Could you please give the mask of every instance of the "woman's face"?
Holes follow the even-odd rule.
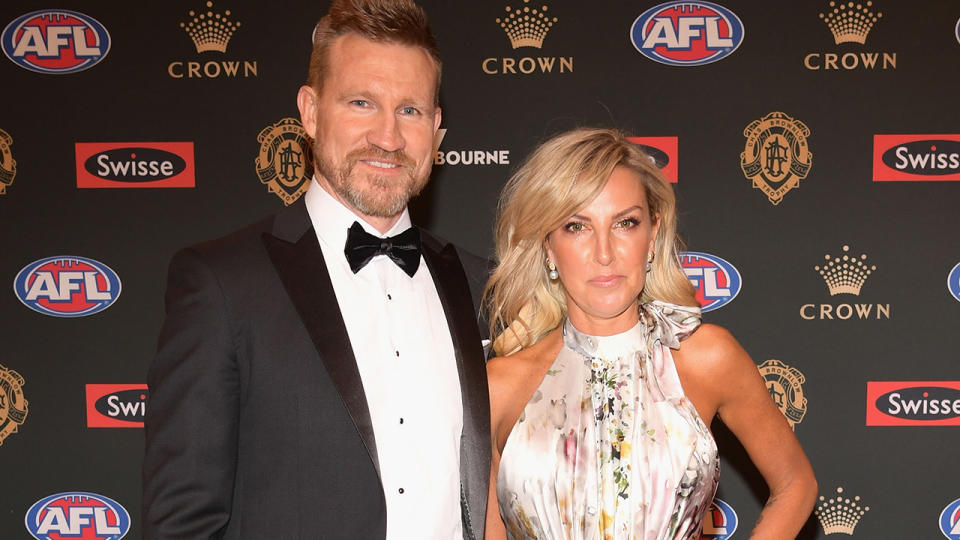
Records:
[[[594,335],[610,335],[625,331],[635,325],[638,319],[637,302],[645,281],[648,254],[652,252],[659,222],[652,222],[642,182],[637,174],[625,167],[616,167],[599,195],[549,234],[546,243],[547,255],[555,264],[566,293],[568,313],[572,323],[581,331]]]

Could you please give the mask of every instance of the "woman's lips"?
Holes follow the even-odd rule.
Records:
[[[598,276],[590,279],[588,282],[592,285],[599,287],[613,287],[618,285],[623,281],[624,277],[620,275],[605,275],[603,276]]]

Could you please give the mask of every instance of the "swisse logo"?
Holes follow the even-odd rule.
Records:
[[[703,312],[715,310],[731,302],[739,292],[741,287],[741,278],[739,272],[732,264],[721,258],[710,254],[698,252],[682,252],[680,256],[681,264],[687,277],[696,288],[696,297],[700,304]]]
[[[941,531],[949,540],[960,540],[960,499],[957,499],[946,506],[940,514],[938,523]]]
[[[957,263],[948,274],[947,285],[948,290],[953,297],[959,301],[960,301],[960,263]]]
[[[142,428],[145,414],[148,395],[147,384],[86,384],[86,399],[87,427],[96,428]]]
[[[214,10],[212,1],[207,1],[203,6],[207,9],[190,10],[186,18],[179,25],[192,42],[198,54],[214,53],[225,54],[230,41],[236,31],[241,28],[242,23],[231,19],[233,13],[228,9],[222,12]],[[173,61],[168,64],[167,72],[170,77],[175,79],[232,78],[258,77],[258,63],[254,60],[220,60],[208,59],[203,62],[190,60]]]
[[[131,521],[127,510],[114,500],[99,494],[78,491],[53,494],[38,501],[28,509],[25,518],[25,527],[32,536],[39,540],[58,540],[66,538],[81,538],[85,540],[119,540],[125,536],[130,529]]]
[[[110,35],[102,24],[90,16],[77,12],[59,9],[48,9],[33,12],[20,16],[5,27],[2,34],[2,48],[8,58],[21,67],[35,72],[49,74],[66,74],[78,72],[92,67],[104,59],[110,50]]]
[[[700,538],[702,540],[725,540],[732,537],[738,526],[738,518],[736,513],[732,507],[721,499],[715,498],[712,502],[704,517],[702,532]]]
[[[744,27],[737,15],[723,6],[708,2],[675,1],[658,5],[642,13],[634,22],[630,31],[631,40],[635,48],[646,57],[659,63],[676,66],[698,66],[718,61],[730,55],[740,46],[744,37]]]
[[[867,403],[866,426],[922,426],[939,425],[960,426],[960,381],[868,381],[867,386]]]
[[[115,302],[121,293],[121,283],[117,274],[106,265],[95,260],[77,256],[55,256],[36,261],[22,268],[14,280],[14,291],[22,303],[31,309],[43,314],[58,317],[76,317],[87,316],[105,310]]]
[[[653,161],[670,183],[678,183],[678,137],[628,137],[628,140],[638,145]]]
[[[510,165],[510,154],[509,150],[442,150],[439,148],[448,130],[446,129],[438,129],[434,139],[434,145],[436,149],[434,165]]]
[[[874,135],[873,166],[873,181],[960,181],[960,134],[926,135]]]
[[[557,17],[553,16],[549,6],[542,4],[530,6],[530,0],[523,0],[523,7],[514,7],[509,5],[504,8],[504,15],[495,19],[508,38],[511,48],[515,50],[523,48],[541,49],[548,33],[558,21]],[[486,75],[517,75],[569,73],[574,69],[572,56],[561,57],[536,55],[528,56],[515,57],[487,57],[481,63],[481,68]]]
[[[154,188],[195,187],[193,142],[132,142],[130,143],[75,143],[77,182],[77,188]]]

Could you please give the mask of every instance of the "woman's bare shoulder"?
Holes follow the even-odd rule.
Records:
[[[486,364],[489,381],[493,385],[512,380],[525,380],[526,376],[541,370],[546,370],[544,363],[551,362],[558,352],[562,343],[561,330],[557,329],[552,332],[533,345],[508,355],[490,359]]]

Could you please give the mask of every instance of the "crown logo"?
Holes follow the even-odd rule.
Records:
[[[241,26],[241,22],[232,22],[228,18],[231,14],[230,10],[226,10],[223,14],[214,12],[210,9],[213,5],[213,1],[206,1],[208,11],[199,13],[191,10],[188,13],[192,20],[185,23],[181,21],[180,25],[193,41],[198,53],[210,51],[226,52],[227,46],[235,31]]]
[[[853,499],[842,497],[843,488],[838,486],[836,497],[825,500],[824,496],[819,496],[819,503],[814,512],[820,522],[825,534],[828,535],[838,533],[853,535],[855,528],[859,521],[870,508],[866,506],[861,506],[861,498],[856,495]]]
[[[865,262],[867,255],[863,254],[858,258],[848,255],[849,246],[844,245],[842,249],[844,253],[842,256],[834,257],[829,254],[825,254],[826,263],[814,267],[820,274],[828,287],[831,296],[839,294],[846,294],[859,295],[862,286],[872,272],[876,270],[876,266],[868,266]]]
[[[525,6],[521,9],[508,6],[505,8],[507,15],[496,20],[504,30],[510,41],[513,49],[528,47],[541,48],[547,34],[557,19],[556,17],[551,18],[545,13],[549,8],[543,4],[540,9]],[[525,5],[531,0],[524,0]]]
[[[832,33],[836,44],[851,42],[864,44],[867,36],[876,22],[883,16],[879,11],[875,14],[871,11],[872,1],[868,1],[864,4],[851,2],[837,4],[832,0],[829,5],[832,9],[825,13],[820,13],[819,17],[824,21]]]

